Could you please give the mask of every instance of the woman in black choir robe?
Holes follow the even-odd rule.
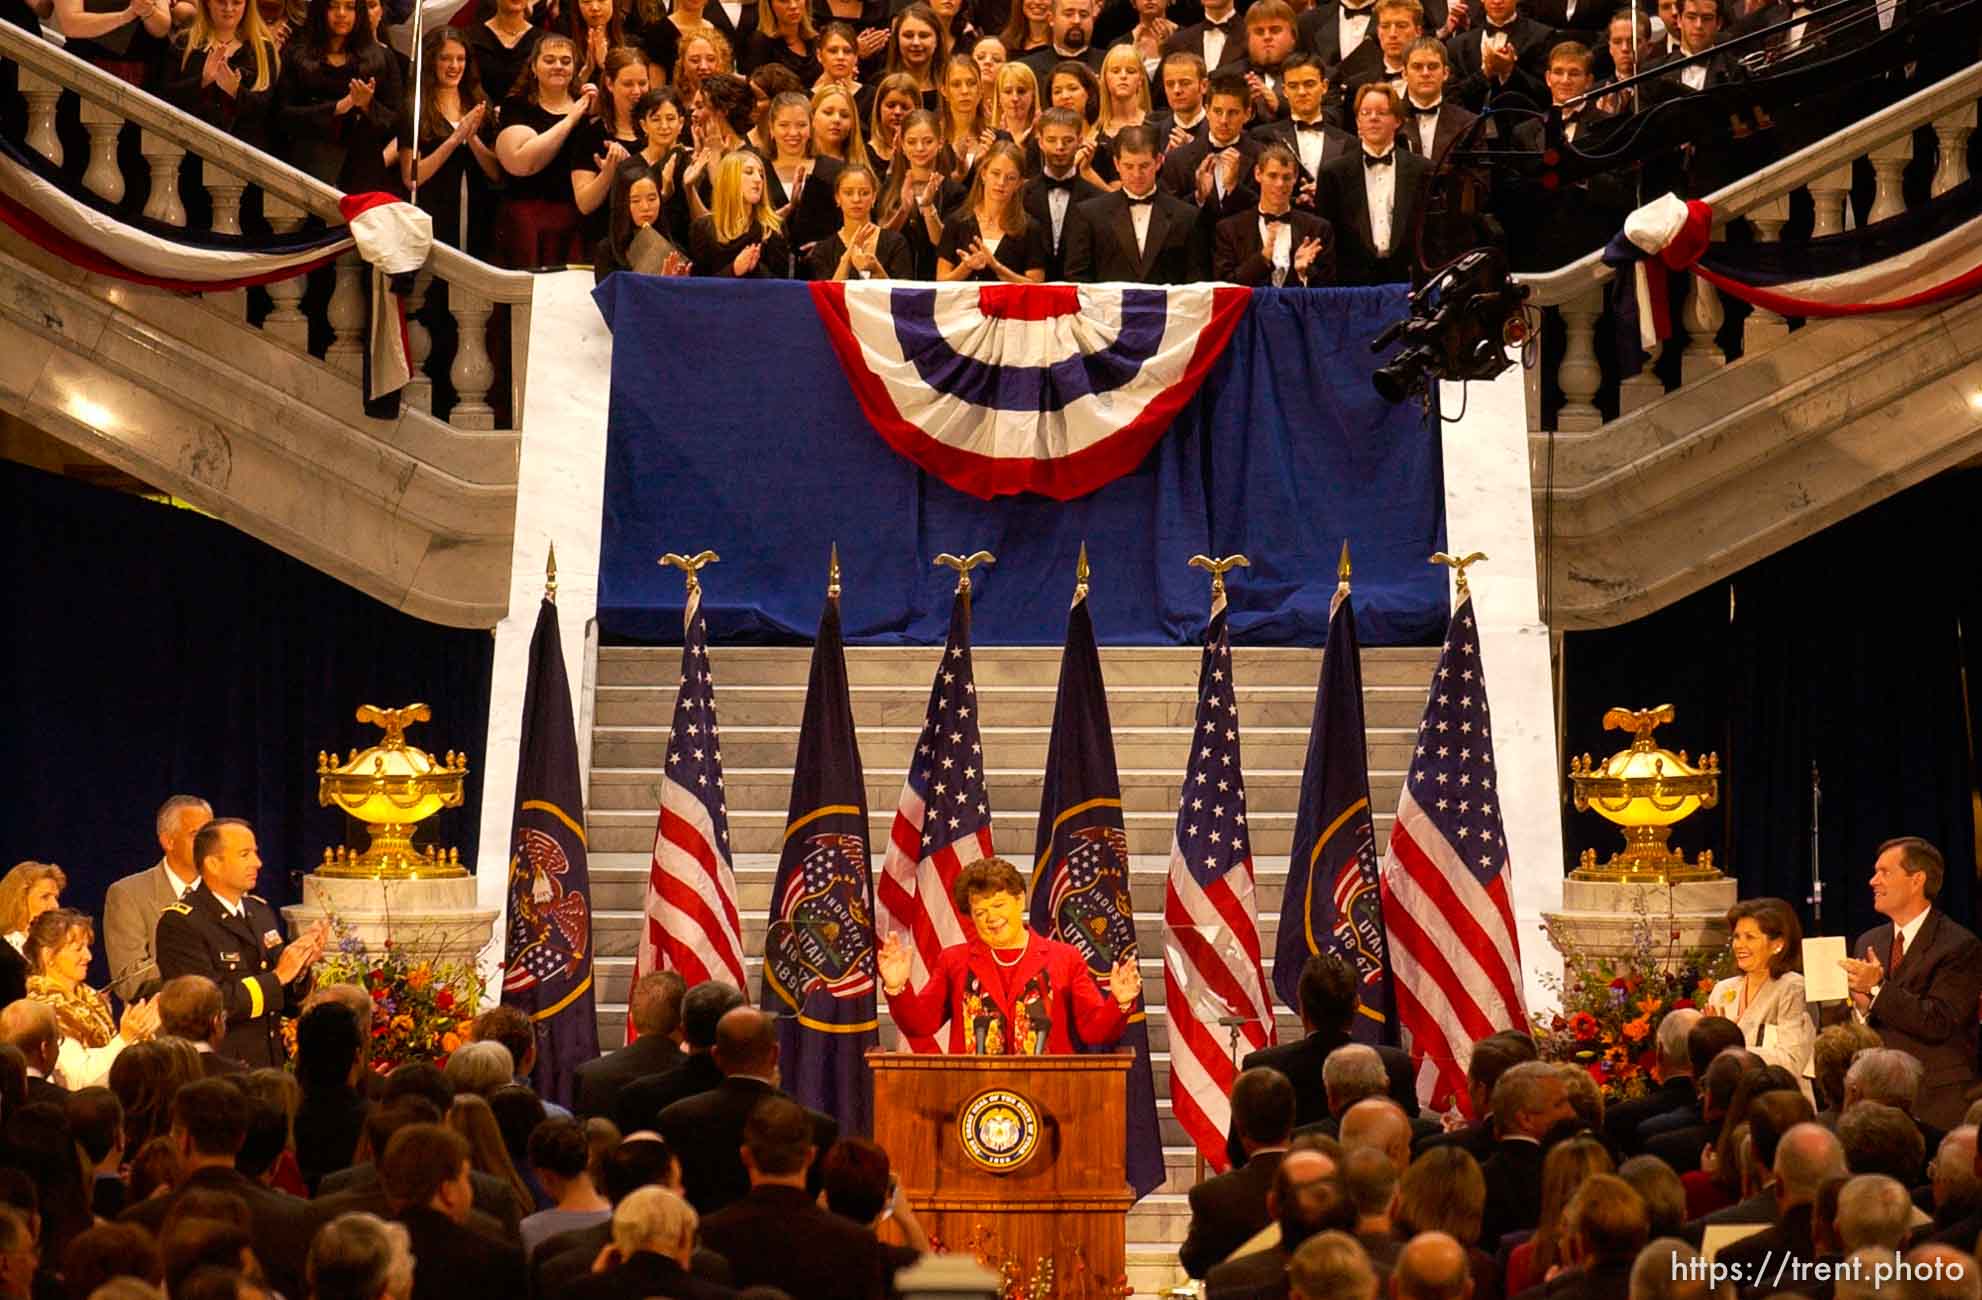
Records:
[[[1115,173],[1111,155],[1101,139],[1099,125],[1101,89],[1098,78],[1086,65],[1074,60],[1066,60],[1055,66],[1049,74],[1048,99],[1052,107],[1065,108],[1077,114],[1082,122],[1082,139],[1076,157],[1076,170],[1081,179],[1101,189],[1113,188]],[[1028,174],[1037,174],[1038,162],[1028,150]]]
[[[1110,179],[1114,180],[1114,144],[1119,132],[1127,126],[1143,124],[1150,121],[1152,110],[1149,79],[1143,68],[1141,57],[1132,43],[1112,46],[1107,52],[1100,75],[1101,92],[1098,152],[1107,155]]]
[[[879,186],[871,168],[852,164],[841,170],[834,184],[834,197],[842,217],[840,229],[815,245],[805,261],[808,280],[912,279],[912,265],[906,241],[895,231],[884,229],[870,220]]]
[[[812,100],[813,151],[815,158],[871,165],[857,115],[855,96],[836,85],[815,91]]]
[[[401,89],[389,51],[374,39],[368,9],[360,0],[311,0],[302,32],[288,44],[277,94],[277,116],[289,163],[329,185],[351,192],[381,188],[384,148],[397,136]]]
[[[420,122],[413,122],[410,96],[405,104],[399,129],[401,181],[411,192],[417,179],[417,204],[433,218],[435,240],[481,259],[487,256],[494,198],[492,186],[503,176],[493,148],[495,124],[492,106],[479,83],[477,67],[460,30],[444,27],[427,36],[421,67]],[[417,135],[417,159],[413,147]]]
[[[855,34],[851,25],[835,21],[821,28],[816,48],[821,74],[808,89],[808,94],[832,86],[846,90],[851,95],[857,95],[862,86]]]
[[[714,75],[734,73],[733,58],[726,38],[712,26],[705,27],[681,36],[670,81],[691,105],[704,79]]]
[[[494,0],[494,16],[468,28],[465,37],[472,57],[476,63],[479,83],[493,105],[499,107],[514,92],[528,64],[536,38],[543,33],[529,18],[530,0]]]
[[[1008,141],[999,141],[980,163],[966,205],[948,220],[938,252],[938,279],[1014,283],[1043,283],[1050,254],[1050,233],[1041,222],[1028,219],[1021,197],[1024,172],[1024,152]]]
[[[1001,67],[997,75],[994,109],[997,133],[1004,141],[1018,145],[1022,151],[1036,147],[1032,135],[1041,108],[1038,82],[1030,67],[1022,63],[1009,62]]]
[[[712,211],[714,178],[719,164],[729,153],[750,149],[746,136],[751,128],[755,98],[746,80],[733,74],[715,72],[700,83],[698,103],[689,116],[694,137],[694,152],[683,174],[691,221]]]
[[[803,200],[814,164],[811,145],[810,99],[801,93],[789,92],[776,96],[768,109],[763,127],[769,146],[760,151],[766,160],[770,202],[789,232],[799,203]],[[804,249],[794,235],[793,243],[802,257]]]
[[[901,130],[909,115],[920,110],[920,96],[913,78],[905,74],[888,74],[875,86],[872,106],[865,122],[870,160],[877,172],[890,171],[896,163]]]
[[[717,167],[710,213],[697,219],[691,229],[690,244],[693,273],[698,276],[742,278],[789,278],[790,252],[778,218],[769,205],[763,160],[753,152],[738,150],[727,155]]]
[[[644,138],[643,146],[622,170],[622,183],[641,173],[655,176],[663,209],[659,223],[661,231],[672,243],[685,248],[691,220],[682,176],[693,153],[682,143],[687,118],[675,91],[665,86],[650,89],[636,108]]]
[[[1050,46],[1052,0],[1020,0],[1011,7],[1009,18],[998,34],[1008,62],[1016,62],[1032,52]]]
[[[636,108],[649,89],[649,69],[643,53],[634,47],[617,47],[606,55],[593,111],[572,133],[566,144],[566,160],[575,203],[583,216],[582,237],[589,248],[605,237],[610,217],[609,201],[619,173],[646,143]]]
[[[551,34],[540,36],[518,92],[502,104],[495,151],[505,173],[507,188],[496,219],[494,249],[499,264],[515,269],[566,265],[588,254],[581,240],[582,217],[574,200],[565,149],[570,137],[583,122],[598,92],[590,87],[571,93],[578,58],[575,44],[566,36]]]
[[[823,40],[829,28],[836,24],[846,28],[859,64],[878,67],[886,49],[890,16],[888,0],[813,0],[812,19]]]
[[[750,71],[769,63],[779,64],[793,71],[803,87],[810,88],[820,77],[821,66],[816,55],[817,30],[812,20],[808,0],[758,0],[757,28],[751,34],[742,53],[741,67]]]
[[[943,238],[945,215],[961,205],[968,190],[948,175],[943,163],[945,155],[936,115],[919,110],[909,115],[903,128],[899,164],[891,170],[876,208],[881,226],[902,235],[910,256],[910,273],[902,278],[934,280],[937,270],[937,250]]]
[[[942,38],[941,46],[944,51],[943,59],[935,65],[933,71],[938,77],[952,55],[968,49],[979,33],[971,20],[964,12],[963,0],[924,0],[935,19]]]
[[[571,37],[579,50],[579,68],[577,79],[578,84],[595,84],[605,90],[604,70],[607,57],[612,51],[632,43],[612,0],[562,0],[566,22],[565,33]]]
[[[255,148],[268,148],[275,89],[280,71],[280,52],[251,0],[200,0],[190,24],[167,45],[149,85],[153,93],[173,106]]]
[[[615,183],[614,195],[609,205],[611,212],[610,234],[595,246],[593,268],[596,283],[617,270],[642,270],[657,274],[686,275],[689,270],[687,259],[677,251],[667,254],[657,266],[646,265],[635,239],[651,227],[658,233],[663,207],[656,176],[652,171],[641,171]]]
[[[942,139],[951,157],[951,177],[966,184],[978,159],[995,139],[990,88],[976,62],[968,53],[959,52],[952,55],[944,71],[942,108],[939,114]]]
[[[995,93],[998,74],[1009,58],[1008,51],[1004,41],[1000,35],[987,34],[979,37],[971,45],[969,55],[978,67],[982,80],[983,93],[987,101],[987,110],[995,120],[996,110]]]
[[[160,45],[172,31],[169,0],[54,0],[52,12],[58,29],[65,33],[65,51],[142,89]]]
[[[918,107],[934,110],[940,105],[939,79],[950,52],[948,37],[942,25],[928,5],[918,0],[913,0],[894,15],[883,75],[904,74],[912,78],[918,94]]]

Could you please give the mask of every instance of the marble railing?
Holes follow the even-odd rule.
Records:
[[[80,120],[88,135],[88,156],[81,180],[90,191],[113,203],[123,200],[128,183],[120,168],[118,142],[127,122],[140,128],[141,153],[150,178],[144,216],[179,227],[189,222],[181,176],[194,170],[209,202],[212,231],[239,235],[245,195],[258,189],[262,215],[275,232],[293,231],[312,218],[341,225],[336,190],[17,28],[0,22],[0,56],[18,64],[21,94],[28,108],[28,145],[60,166],[65,150],[56,128],[57,104],[65,93],[77,95]],[[511,428],[521,422],[533,277],[525,273],[496,270],[437,242],[408,304],[408,339],[415,375],[404,396],[412,407],[442,416],[458,430],[491,431],[503,415]],[[309,355],[312,326],[329,341],[319,360],[355,387],[361,382],[368,321],[365,266],[354,250],[336,262],[334,289],[321,307],[306,303],[303,277],[266,286],[270,309],[252,320],[246,291],[207,294],[208,305],[237,323],[257,326],[264,337],[297,354]],[[425,368],[433,343],[420,315],[436,280],[442,284],[459,341],[447,375],[455,397],[445,411],[433,413],[433,387]],[[507,340],[506,365],[490,354],[489,338]],[[188,154],[199,160],[198,169],[181,169]]]
[[[1877,183],[1869,220],[1878,221],[1907,211],[1900,177],[1913,159],[1915,130],[1931,125],[1939,154],[1930,192],[1936,197],[1969,179],[1966,145],[1977,124],[1977,100],[1982,97],[1981,62],[1708,196],[1714,209],[1716,241],[1731,222],[1746,221],[1758,242],[1776,242],[1788,220],[1792,194],[1807,190],[1814,207],[1814,236],[1841,232],[1855,162],[1868,161]],[[1595,335],[1611,270],[1593,253],[1557,271],[1517,277],[1530,287],[1529,304],[1560,315],[1566,345],[1553,377],[1563,399],[1551,427],[1562,433],[1590,432],[1605,424],[1595,401],[1601,382]],[[1688,338],[1680,363],[1680,391],[1705,381],[1726,366],[1728,358],[1715,338],[1726,322],[1717,289],[1698,277],[1689,277],[1689,288],[1676,315]],[[1764,354],[1790,337],[1788,322],[1774,312],[1756,309],[1742,322],[1740,354],[1743,359]],[[1619,419],[1669,396],[1648,362],[1644,372],[1619,381]],[[1527,374],[1530,430],[1543,430],[1542,373],[1532,368]]]

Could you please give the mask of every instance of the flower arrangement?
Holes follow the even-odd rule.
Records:
[[[1581,1065],[1601,1087],[1607,1102],[1643,1096],[1650,1088],[1659,1024],[1670,1011],[1701,1005],[1728,963],[1726,952],[1680,949],[1677,930],[1669,930],[1666,944],[1657,943],[1654,919],[1641,911],[1633,926],[1631,950],[1625,954],[1594,953],[1557,943],[1566,956],[1563,976],[1544,975],[1544,985],[1557,996],[1561,1009],[1544,1024],[1532,1027],[1541,1059]]]
[[[371,952],[338,918],[331,918],[335,940],[315,968],[315,986],[343,983],[363,987],[374,1000],[374,1020],[371,1029],[370,1066],[381,1075],[409,1061],[428,1061],[444,1067],[450,1054],[466,1041],[483,994],[482,978],[471,963],[435,959],[387,938],[380,950]],[[285,1033],[293,1038],[294,1020],[285,1023]]]

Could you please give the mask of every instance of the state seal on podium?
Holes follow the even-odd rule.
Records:
[[[960,1111],[958,1121],[963,1150],[974,1163],[993,1172],[1009,1172],[1023,1166],[1038,1150],[1041,1124],[1038,1109],[1030,1099],[1011,1089],[993,1088],[980,1092],[969,1100]]]

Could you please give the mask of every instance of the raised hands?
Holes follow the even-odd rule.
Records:
[[[877,966],[884,992],[891,997],[906,989],[911,975],[912,955],[902,942],[899,933],[891,932],[877,953]]]
[[[732,274],[739,279],[747,276],[756,269],[761,259],[763,247],[761,241],[748,245],[737,254],[732,264]]]
[[[160,1017],[153,998],[128,1004],[120,1017],[118,1034],[128,1045],[153,1037],[160,1025]]]
[[[1447,38],[1466,28],[1469,22],[1470,10],[1467,0],[1448,0],[1448,17],[1438,34],[1441,39]]]
[[[608,141],[603,152],[595,156],[595,165],[601,173],[615,174],[620,166],[625,163],[629,156],[625,148],[616,141]]]
[[[848,248],[848,257],[854,267],[871,274],[882,269],[876,254],[878,242],[879,228],[870,221],[858,230]]]
[[[858,56],[863,60],[869,59],[886,48],[889,37],[888,29],[877,27],[858,32],[855,43]]]
[[[376,78],[360,79],[353,78],[348,83],[348,99],[355,110],[362,112],[368,110],[373,100],[376,90]]]
[[[1164,45],[1177,30],[1177,25],[1166,17],[1157,17],[1137,25],[1132,35],[1136,54],[1145,60],[1160,57]]]
[[[1319,237],[1308,237],[1295,250],[1292,261],[1293,270],[1304,279],[1325,246]]]
[[[1279,97],[1256,72],[1247,72],[1246,81],[1251,93],[1251,102],[1262,118],[1270,119],[1277,115],[1279,107]]]
[[[457,124],[453,134],[457,143],[477,137],[487,112],[487,104],[485,100],[465,113]]]
[[[591,112],[598,93],[597,84],[587,83],[573,97],[572,105],[567,110],[567,117],[577,117]]]
[[[661,274],[667,276],[687,276],[691,274],[692,264],[689,259],[678,251],[670,251],[663,259]]]
[[[1117,1004],[1125,1009],[1132,1006],[1141,993],[1142,981],[1137,965],[1135,955],[1131,952],[1112,967],[1107,978],[1108,987]]]

